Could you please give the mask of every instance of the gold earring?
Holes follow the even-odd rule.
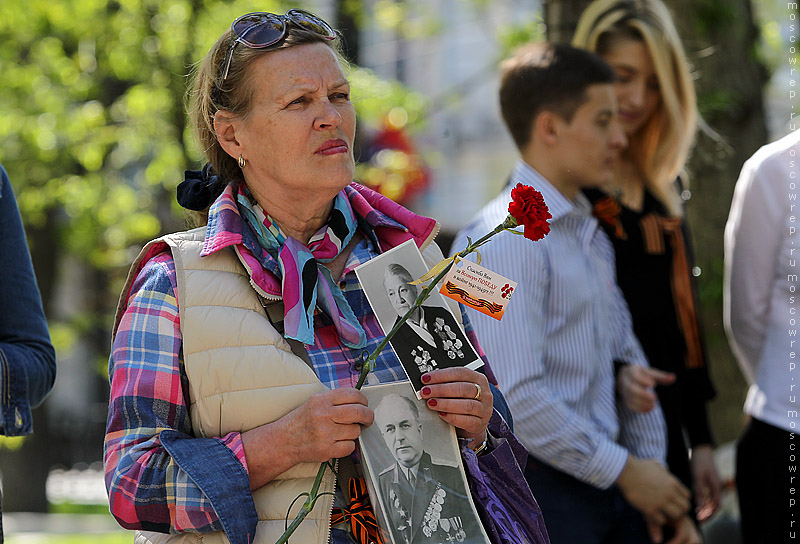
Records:
[[[246,160],[242,157],[244,156],[240,155],[237,161],[238,165],[241,169],[244,169],[246,165]]]

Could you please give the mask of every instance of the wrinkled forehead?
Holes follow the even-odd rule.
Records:
[[[411,289],[415,289],[415,286],[410,284],[411,281],[413,281],[411,277],[401,272],[388,272],[384,279],[384,286],[388,288],[389,287],[398,287],[405,286]]]
[[[265,52],[256,59],[250,67],[250,84],[257,95],[263,93],[276,96],[290,92],[293,88],[302,87],[311,91],[324,88],[328,89],[347,85],[348,83],[338,57],[333,49],[323,42],[315,42]]]

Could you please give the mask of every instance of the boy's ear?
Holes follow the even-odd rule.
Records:
[[[559,123],[563,122],[559,116],[553,112],[545,110],[538,114],[534,122],[534,136],[543,143],[549,146],[555,145],[558,141]]]
[[[218,141],[227,154],[234,158],[244,154],[241,143],[237,137],[237,130],[240,125],[240,121],[238,117],[227,111],[223,110],[219,110],[215,113],[214,120],[214,129]]]

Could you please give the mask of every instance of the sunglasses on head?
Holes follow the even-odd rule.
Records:
[[[287,34],[287,24],[292,24],[301,29],[315,34],[327,40],[336,39],[336,34],[332,27],[322,19],[311,13],[300,9],[291,9],[282,15],[266,12],[255,12],[244,15],[236,19],[231,25],[232,39],[226,55],[225,66],[221,81],[225,81],[229,72],[234,49],[237,43],[241,43],[251,48],[258,49],[266,48],[279,43]]]

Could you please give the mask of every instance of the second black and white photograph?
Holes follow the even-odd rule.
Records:
[[[423,402],[416,399],[409,382],[398,382],[366,387],[362,390],[367,397],[375,417],[373,425],[363,430],[360,437],[361,454],[365,464],[369,484],[380,525],[394,544],[407,544],[441,542],[452,542],[482,544],[489,542],[480,522],[468,489],[454,428],[439,418]]]
[[[422,387],[421,376],[427,372],[443,368],[462,366],[472,369],[480,368],[483,364],[440,292],[433,292],[429,298],[411,314],[390,340],[390,344],[404,368],[419,398],[419,392]],[[389,332],[414,305],[423,287],[411,283],[429,271],[414,241],[408,241],[359,267],[355,271],[370,304],[385,334]]]

